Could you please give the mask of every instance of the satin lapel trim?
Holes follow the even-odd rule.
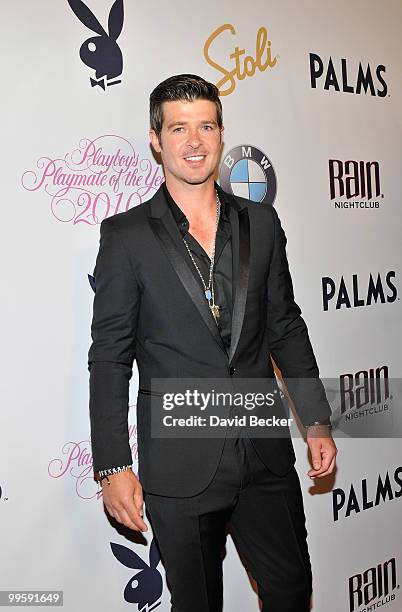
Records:
[[[184,258],[184,253],[180,252],[179,248],[165,224],[166,216],[159,219],[155,218],[149,218],[149,222],[154,233],[161,245],[174,270],[182,284],[198,311],[211,334],[227,358],[228,355],[220,334],[217,325],[208,305],[207,301],[203,295],[200,285],[198,284]]]
[[[246,305],[249,276],[250,254],[250,228],[248,210],[245,206],[234,216],[238,216],[238,229],[236,222],[232,223],[232,246],[234,270],[233,271],[233,276],[235,283],[234,303],[232,316],[231,341],[229,356],[229,364],[233,360],[239,341],[243,324]]]

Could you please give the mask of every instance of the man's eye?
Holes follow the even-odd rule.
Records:
[[[185,128],[181,127],[177,127],[173,129],[173,132],[179,132],[183,130]]]
[[[205,125],[203,126],[204,130],[209,131],[213,129],[213,126],[209,125]]]

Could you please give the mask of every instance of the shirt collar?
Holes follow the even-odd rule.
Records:
[[[177,224],[180,231],[183,236],[187,234],[189,229],[189,223],[187,218],[185,214],[174,200],[169,191],[164,181],[162,185],[165,196],[174,218]],[[229,212],[230,204],[226,199],[221,199],[221,211],[220,218],[219,222],[229,222]]]

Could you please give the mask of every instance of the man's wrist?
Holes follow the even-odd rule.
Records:
[[[326,421],[316,421],[306,426],[306,433],[308,438],[331,438],[332,436],[331,432],[332,426],[330,422]]]
[[[305,426],[307,430],[310,428],[314,427],[325,426],[329,428],[330,429],[332,429],[332,425],[329,419],[327,419],[323,421],[316,421]]]
[[[104,469],[99,471],[95,472],[95,480],[100,483],[105,479],[106,479],[107,483],[110,484],[109,478],[108,477],[121,472],[129,470],[132,468],[132,464],[128,464],[128,465],[121,466]]]

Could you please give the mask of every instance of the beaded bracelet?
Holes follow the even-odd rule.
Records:
[[[104,470],[100,470],[98,473],[98,482],[102,484],[102,480],[106,479],[108,484],[110,485],[111,484],[109,479],[108,476],[127,470],[131,468],[132,468],[132,464],[128,465],[127,465],[119,467],[109,468]]]

